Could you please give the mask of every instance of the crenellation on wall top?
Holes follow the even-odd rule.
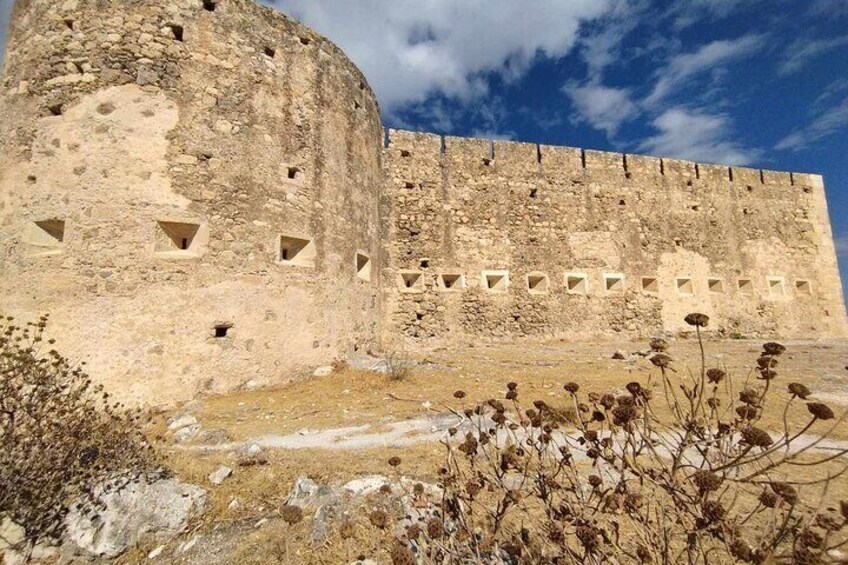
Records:
[[[393,129],[389,129],[387,134],[388,148],[395,149],[425,151],[431,153],[434,157],[441,153],[448,155],[451,160],[478,161],[484,166],[493,165],[512,170],[535,170],[540,166],[543,173],[547,170],[574,174],[595,173],[618,175],[628,178],[646,178],[685,182],[691,184],[697,180],[713,183],[731,183],[740,185],[793,186],[824,188],[822,176],[805,173],[794,173],[728,165],[697,163],[693,161],[561,146],[557,146],[500,140],[447,136]]]

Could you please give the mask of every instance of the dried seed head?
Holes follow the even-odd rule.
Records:
[[[759,369],[768,369],[775,368],[778,364],[778,359],[774,356],[763,354],[757,360],[757,364]]]
[[[388,464],[393,467],[397,467],[402,463],[401,458],[397,456],[392,456],[394,457],[389,458],[388,463]]]
[[[517,399],[518,395],[516,390],[508,390],[506,393],[505,398],[508,400],[513,400]]]
[[[392,491],[391,486],[387,484],[382,484],[379,489],[379,493],[384,495],[391,494]]]
[[[717,384],[724,380],[727,374],[723,370],[716,368],[712,368],[707,370],[706,374],[708,381],[712,383]]]
[[[774,508],[777,504],[778,500],[778,496],[773,492],[767,491],[763,491],[760,496],[759,500],[762,505],[767,508]]]
[[[626,389],[634,396],[640,395],[642,388],[639,382],[631,382],[626,385]]]
[[[758,391],[749,388],[745,389],[739,393],[739,400],[745,404],[752,406],[756,406],[760,400]]]
[[[810,389],[806,386],[800,383],[790,383],[788,386],[788,390],[791,395],[796,396],[802,399],[806,399],[811,393]]]
[[[461,390],[458,390],[453,393],[454,398],[459,399],[463,399],[467,396],[465,392]]]
[[[741,561],[748,563],[754,562],[755,556],[754,552],[748,543],[737,539],[730,544],[729,548],[732,555]]]
[[[345,520],[339,527],[339,533],[342,539],[348,539],[352,538],[355,534],[355,528],[353,522],[349,520]]]
[[[427,532],[428,536],[432,539],[440,539],[444,534],[444,528],[443,524],[441,520],[437,518],[432,518],[426,523]]]
[[[515,382],[511,382],[507,384],[507,386],[508,390],[513,391],[517,389],[518,385],[519,384]]]
[[[386,529],[390,525],[389,522],[390,522],[389,515],[385,511],[381,510],[374,510],[369,516],[369,520],[372,525],[380,529]]]
[[[764,352],[769,355],[779,356],[786,351],[786,347],[778,343],[772,342],[767,342],[763,347]]]
[[[763,448],[768,447],[773,444],[773,440],[767,432],[755,427],[751,426],[741,430],[742,439],[744,443],[756,447],[761,447]]]
[[[281,508],[280,515],[285,522],[290,525],[293,525],[302,521],[303,517],[303,512],[301,508],[297,506],[291,505],[286,505]]]
[[[830,407],[825,404],[816,402],[811,402],[807,404],[808,411],[816,418],[824,421],[832,419],[835,417],[834,413]]]
[[[819,548],[822,546],[823,540],[822,536],[813,530],[807,529],[798,537],[798,542],[802,547],[813,548]]]
[[[651,363],[657,367],[664,368],[669,367],[672,361],[671,357],[664,353],[658,353],[649,358]]]
[[[415,556],[411,549],[401,542],[396,540],[393,544],[390,554],[391,561],[393,565],[416,565]]]
[[[736,407],[736,412],[739,417],[744,420],[752,420],[756,417],[757,413],[756,408],[747,405]]]
[[[792,486],[786,483],[778,482],[770,483],[771,488],[778,496],[791,505],[795,504],[798,499],[798,495],[796,489]]]
[[[701,509],[704,519],[709,523],[713,523],[722,520],[726,513],[726,511],[721,503],[711,500],[707,500],[702,503]]]
[[[693,482],[701,494],[717,491],[723,482],[723,478],[712,472],[707,470],[699,470],[693,474],[692,479]]]
[[[669,343],[665,339],[659,338],[653,338],[650,343],[650,349],[655,352],[666,352],[669,348]]]
[[[696,327],[706,327],[709,322],[709,318],[707,315],[699,313],[692,313],[686,316],[684,320],[688,325]]]
[[[602,478],[596,475],[592,475],[588,477],[588,481],[590,485],[594,488],[597,488],[603,484]]]
[[[572,395],[577,393],[578,392],[580,387],[577,383],[573,382],[570,382],[565,384],[563,388]]]

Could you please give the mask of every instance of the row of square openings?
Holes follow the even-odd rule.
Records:
[[[483,291],[496,292],[506,292],[511,283],[508,271],[482,271],[480,282]],[[403,292],[421,292],[425,290],[424,273],[412,271],[403,271],[398,274],[398,287]],[[466,275],[459,273],[443,273],[436,276],[436,286],[439,291],[459,291],[467,288]],[[565,273],[565,289],[569,294],[588,295],[590,291],[589,275],[584,273]],[[549,276],[540,272],[528,273],[524,278],[525,290],[531,294],[547,294],[551,287]],[[607,293],[623,293],[625,289],[625,275],[615,273],[604,273],[603,278],[603,290]],[[786,286],[784,277],[766,277],[768,296],[778,297],[786,295]],[[675,282],[675,291],[682,296],[692,296],[696,294],[694,280],[690,277],[676,277]],[[660,280],[655,277],[641,277],[641,291],[650,294],[660,294]],[[722,294],[726,292],[724,278],[707,278],[707,291],[712,294]],[[756,294],[753,279],[738,279],[736,283],[739,294],[753,296]],[[795,280],[794,285],[796,293],[802,295],[812,295],[810,282],[806,280]]]
[[[208,240],[208,230],[201,224],[179,222],[159,221],[154,250],[158,256],[166,258],[198,258],[204,253]],[[66,223],[58,218],[32,222],[26,237],[26,243],[44,253],[59,253],[64,246]],[[317,254],[314,242],[311,239],[282,235],[276,241],[277,262],[282,265],[301,267],[314,267]],[[370,255],[358,251],[355,255],[355,267],[356,277],[370,282],[372,269]]]

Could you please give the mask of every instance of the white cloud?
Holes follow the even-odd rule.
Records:
[[[567,55],[575,45],[581,23],[605,15],[613,0],[537,0],[527,3],[510,0],[464,0],[457,2],[442,0],[365,0],[353,2],[349,0],[266,0],[325,35],[340,46],[363,71],[377,92],[383,106],[391,111],[407,103],[420,102],[436,92],[469,100],[486,92],[486,82],[480,79],[482,73],[495,72],[509,80],[521,76],[539,53],[556,58]]]
[[[669,12],[673,18],[674,28],[683,29],[696,24],[711,20],[725,18],[743,6],[754,4],[752,0],[676,0]]]
[[[640,144],[638,150],[652,154],[706,162],[710,162],[733,165],[745,165],[758,158],[760,154],[759,150],[748,149],[731,139],[732,127],[730,117],[724,114],[711,114],[703,111],[677,107],[665,111],[653,121],[653,126],[659,132],[654,136],[650,137]]]
[[[602,130],[610,137],[615,136],[622,124],[639,116],[639,110],[637,106],[631,99],[630,91],[626,89],[612,88],[598,84],[590,83],[582,86],[574,84],[568,85],[563,89],[570,97],[579,114],[578,121],[586,122],[596,129]]]
[[[797,40],[788,47],[784,56],[784,59],[779,68],[779,72],[783,75],[793,74],[799,71],[810,61],[816,57],[844,45],[848,44],[848,36],[830,39],[812,40]]]
[[[763,47],[765,42],[763,36],[757,35],[747,35],[734,40],[721,40],[712,42],[703,46],[695,52],[676,55],[661,69],[657,73],[658,80],[652,92],[645,100],[645,104],[650,107],[656,106],[690,79],[707,71],[715,71],[723,65],[735,60],[749,56]]]
[[[778,142],[774,149],[798,151],[808,148],[811,144],[824,138],[844,130],[848,129],[848,95],[840,102],[820,111],[814,121],[806,127],[795,131]]]

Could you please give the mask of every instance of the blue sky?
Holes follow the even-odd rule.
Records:
[[[342,47],[363,70],[380,97],[386,125],[446,134],[511,139],[672,157],[824,174],[844,281],[848,275],[848,0],[471,0],[265,0],[272,5],[307,23]],[[11,0],[0,0],[0,29],[4,27]]]

